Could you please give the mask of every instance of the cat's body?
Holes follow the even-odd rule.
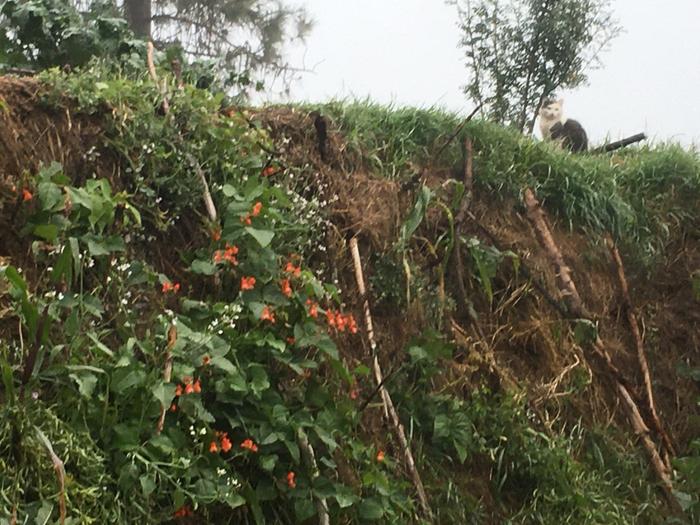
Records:
[[[575,153],[587,151],[588,145],[588,141],[586,133],[583,127],[578,121],[571,119],[566,119],[562,113],[563,100],[546,100],[542,105],[539,111],[540,125],[543,140],[553,140],[557,141],[565,148]]]

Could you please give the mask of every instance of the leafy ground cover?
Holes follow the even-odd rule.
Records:
[[[74,74],[51,72],[0,91],[0,112],[10,133],[1,134],[7,155],[0,181],[0,329],[0,521],[90,523],[313,523],[325,505],[332,523],[426,523],[371,379],[369,348],[345,240],[358,235],[367,269],[387,387],[394,398],[423,476],[436,523],[664,523],[668,514],[643,457],[615,406],[609,386],[584,359],[580,331],[545,304],[533,288],[532,279],[552,280],[517,204],[524,185],[533,186],[559,225],[558,234],[597,316],[597,331],[613,335],[618,362],[633,369],[611,275],[597,238],[609,231],[619,240],[630,263],[638,299],[649,326],[647,340],[662,410],[679,445],[678,492],[690,521],[697,510],[697,388],[698,348],[697,289],[700,176],[698,154],[669,145],[611,155],[574,157],[484,122],[472,121],[452,143],[442,148],[460,119],[434,110],[392,109],[365,103],[258,109],[232,108],[223,96],[169,79],[167,114],[162,111],[163,93],[148,79],[97,66]],[[449,254],[455,245],[454,221],[465,186],[460,182],[463,139],[474,139],[475,213],[502,241],[498,246],[474,225],[465,233],[470,314],[459,311]],[[331,121],[330,158],[324,163],[317,152],[311,110],[319,110]],[[205,216],[198,171],[206,175],[219,215],[216,222]]]

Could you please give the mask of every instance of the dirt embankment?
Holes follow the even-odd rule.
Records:
[[[461,349],[440,380],[445,384],[468,392],[480,383],[525,388],[545,427],[563,414],[602,425],[617,417],[622,428],[626,426],[608,377],[599,364],[589,360],[574,339],[565,335],[569,325],[547,299],[560,300],[553,273],[520,204],[477,192],[472,207],[475,219],[468,222],[465,234],[516,253],[532,278],[541,283],[541,291],[523,273],[504,264],[494,280],[494,301],[487,301],[475,278],[465,283],[479,319],[455,311],[443,297],[456,294],[454,266],[449,264],[443,280],[439,275],[440,255],[431,252],[429,243],[448,227],[444,214],[431,212],[418,233],[426,242],[415,242],[410,261],[430,277],[445,310],[441,321],[445,332]],[[361,151],[350,151],[339,133],[330,129],[327,159],[321,160],[312,119],[306,112],[291,108],[254,109],[255,120],[270,131],[281,164],[310,167],[309,186],[329,206],[332,226],[328,233],[335,269],[345,290],[354,290],[350,259],[343,239],[359,233],[365,256],[390,249],[413,203],[415,185],[401,184],[375,176],[363,164]],[[627,266],[633,304],[636,308],[649,361],[659,412],[679,450],[700,433],[700,410],[696,404],[697,388],[691,380],[678,375],[679,364],[700,367],[700,306],[693,296],[689,275],[700,266],[699,239],[681,235],[668,245],[665,264],[644,275]],[[59,161],[69,175],[84,178],[94,173],[114,175],[109,159],[96,160],[88,154],[93,147],[103,148],[105,139],[99,116],[83,116],[68,103],[60,110],[43,103],[44,88],[36,80],[5,77],[0,82],[0,261],[25,257],[31,240],[10,234],[18,227],[13,223],[20,189],[41,164]],[[602,240],[570,231],[553,220],[554,236],[571,269],[582,299],[599,325],[599,332],[617,367],[628,377],[640,399],[643,394],[643,383],[612,260]],[[414,298],[401,310],[376,305],[378,336],[388,370],[391,361],[400,359],[406,342],[426,327],[426,305]],[[449,196],[449,185],[444,184],[451,167],[426,166],[416,174],[440,195]],[[344,348],[349,361],[364,358],[364,349]],[[593,387],[576,389],[589,383]]]

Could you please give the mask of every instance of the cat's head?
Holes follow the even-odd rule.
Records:
[[[539,116],[543,119],[550,121],[558,121],[562,118],[563,112],[563,99],[556,100],[552,99],[545,99],[542,104],[539,111]]]

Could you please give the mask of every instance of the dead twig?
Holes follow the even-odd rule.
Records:
[[[578,317],[589,319],[591,316],[586,312],[575,285],[570,268],[566,263],[551,234],[544,211],[531,189],[527,188],[524,193],[524,197],[527,210],[527,216],[533,226],[538,240],[550,257],[550,260],[554,267],[557,286],[570,313],[579,312]]]
[[[383,402],[385,415],[393,424],[394,429],[402,449],[406,465],[410,473],[417,492],[421,507],[426,517],[431,518],[432,514],[421,478],[419,474],[403,427],[388,391],[382,384],[384,383],[383,374],[379,363],[370,307],[366,291],[357,238],[353,237],[350,241],[350,247],[359,294],[363,301],[363,306],[368,338],[372,352],[373,362],[373,369],[376,382],[380,387],[380,394]]]
[[[675,456],[675,451],[669,435],[664,429],[657,412],[654,397],[650,372],[644,349],[643,341],[637,321],[634,308],[632,304],[622,259],[618,249],[612,238],[608,236],[606,240],[616,267],[618,280],[622,296],[623,304],[635,344],[637,356],[645,387],[645,399],[651,418],[652,426],[661,439],[666,450],[664,461],[667,468],[671,468],[669,456]]]
[[[299,445],[304,462],[311,475],[312,479],[317,478],[320,474],[313,449],[309,442],[306,434],[302,428],[298,428],[297,433],[297,441]],[[319,519],[319,525],[330,525],[329,511],[326,498],[321,496],[314,490],[314,498]]]
[[[641,141],[646,140],[647,136],[643,133],[639,133],[632,136],[625,138],[621,140],[606,144],[593,150],[592,149],[592,153],[604,153],[611,152],[616,150]]]
[[[467,123],[469,123],[481,108],[483,104],[479,104],[460,124],[455,130],[447,139],[434,156],[434,159],[438,159],[444,151],[460,133]]]
[[[612,359],[600,337],[598,335],[591,346],[594,355],[602,361],[610,374],[620,399],[627,410],[627,416],[634,432],[640,439],[648,455],[653,469],[659,480],[669,504],[675,512],[682,512],[680,506],[673,493],[673,487],[670,471],[663,462],[655,444],[649,436],[649,429],[642,417],[637,404],[630,393],[631,388],[617,367],[613,364]],[[565,263],[562,255],[553,237],[544,211],[530,188],[526,188],[524,194],[525,202],[528,211],[527,215],[536,233],[537,238],[555,271],[557,285],[563,297],[571,314],[584,319],[591,319],[579,295],[572,277],[571,270]]]
[[[66,517],[65,484],[65,470],[63,462],[54,451],[51,442],[39,428],[35,426],[35,433],[46,449],[51,459],[57,478],[59,486],[59,501],[60,523],[62,525],[65,523]]]
[[[173,360],[172,351],[177,341],[177,329],[175,324],[171,324],[168,331],[168,340],[166,350],[166,354],[163,375],[164,383],[168,383],[171,381],[173,364]],[[161,403],[161,410],[159,420],[157,425],[156,434],[160,434],[164,428],[164,424],[167,408],[165,404]]]

